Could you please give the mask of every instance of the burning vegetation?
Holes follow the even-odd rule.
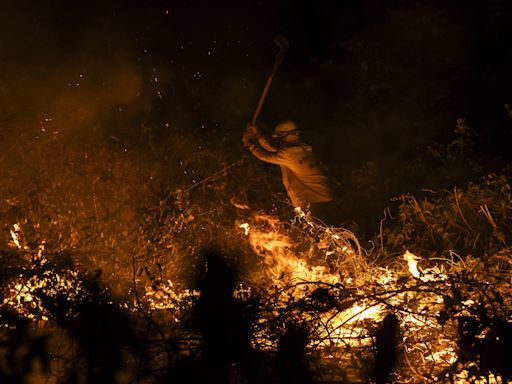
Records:
[[[183,132],[175,131],[165,147],[141,151],[107,138],[102,144],[66,146],[48,132],[29,145],[19,142],[2,154],[1,216],[3,229],[0,316],[2,327],[0,374],[1,382],[204,382],[213,378],[219,382],[447,383],[506,383],[512,375],[511,272],[511,226],[512,194],[509,169],[482,177],[463,186],[401,195],[394,199],[372,235],[339,227],[330,227],[299,211],[294,212],[279,193],[279,180],[272,172],[262,173],[261,164],[233,153],[222,153]],[[434,155],[455,163],[465,142],[453,142],[443,157],[432,149]]]
[[[469,2],[462,8],[458,2],[321,1],[175,2],[160,0],[148,2],[111,1],[3,2],[0,17],[0,176],[0,383],[78,383],[375,384],[394,383],[507,384],[512,377],[512,166],[506,163],[510,145],[510,104],[512,11],[507,1]],[[276,165],[289,164],[297,159],[308,180],[321,186],[315,196],[290,194],[290,173],[281,179]],[[291,118],[299,123],[283,123],[271,136],[296,150],[285,161],[277,161],[267,121]],[[290,204],[330,203],[329,225]],[[461,114],[478,127],[479,135],[461,117],[450,130],[451,120]]]

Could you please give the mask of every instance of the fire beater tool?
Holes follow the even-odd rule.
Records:
[[[274,40],[274,41],[279,48],[279,50],[275,58],[273,68],[271,73],[267,80],[263,90],[260,96],[258,103],[251,120],[251,125],[255,125],[260,112],[262,106],[268,92],[271,83],[274,76],[276,72],[283,60],[289,49],[289,43],[287,39],[282,35],[277,35]]]

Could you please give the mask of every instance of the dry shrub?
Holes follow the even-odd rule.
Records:
[[[509,181],[509,177],[504,174],[490,174],[477,183],[470,183],[464,188],[455,187],[451,190],[428,191],[421,199],[411,195],[403,195],[394,199],[399,203],[397,211],[391,220],[383,222],[381,237],[384,252],[391,254],[410,249],[426,257],[444,257],[449,251],[464,255],[472,255],[484,259],[489,259],[494,255],[509,249],[511,237],[512,190]]]
[[[158,147],[135,148],[110,140],[68,145],[50,136],[35,142],[19,142],[3,154],[4,181],[1,186],[2,261],[10,265],[2,274],[4,288],[19,284],[23,287],[34,287],[34,276],[50,271],[49,283],[58,286],[57,271],[79,270],[74,286],[80,286],[84,275],[100,269],[99,280],[115,295],[115,300],[140,321],[141,329],[148,335],[154,371],[168,369],[176,356],[197,353],[197,334],[186,327],[187,316],[197,296],[191,280],[200,266],[200,250],[213,245],[223,250],[225,259],[238,267],[243,284],[236,293],[257,319],[252,328],[254,344],[262,350],[273,349],[284,330],[282,324],[296,322],[305,329],[309,338],[308,355],[318,380],[369,381],[373,349],[373,341],[383,315],[394,312],[401,326],[400,363],[394,377],[396,382],[448,382],[464,374],[476,377],[505,374],[502,366],[476,359],[484,350],[506,348],[502,343],[493,343],[486,335],[502,335],[503,319],[510,319],[510,214],[512,195],[507,175],[490,175],[479,182],[448,190],[431,191],[423,195],[400,195],[397,212],[389,211],[374,249],[362,250],[356,237],[344,228],[330,228],[308,219],[286,216],[290,207],[276,191],[282,191],[277,169],[239,154],[218,149],[220,144],[177,131]],[[260,250],[250,245],[241,224],[249,223],[254,231],[283,237],[281,257],[272,249]],[[25,299],[14,306],[20,313],[51,317],[51,313]],[[419,256],[419,275],[412,276],[401,256],[407,248]],[[302,265],[307,277],[299,276],[289,265]],[[288,269],[278,266],[278,256],[288,263]]]

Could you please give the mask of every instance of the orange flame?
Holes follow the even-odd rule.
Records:
[[[238,226],[243,229],[253,250],[261,257],[270,274],[271,282],[274,286],[287,287],[286,293],[297,299],[303,298],[312,292],[306,286],[299,283],[321,283],[332,285],[342,283],[342,275],[330,272],[328,266],[320,265],[311,265],[307,257],[301,256],[295,249],[295,245],[292,240],[284,231],[278,217],[261,214],[256,214],[251,223],[242,223]],[[362,320],[369,319],[378,320],[382,318],[384,306],[361,302],[343,310],[334,308],[323,313],[316,319],[308,319],[308,314],[302,313],[303,320],[319,321],[321,325],[315,331],[316,345],[320,347],[335,344],[367,345],[372,341],[368,338],[360,336],[366,331],[356,324]],[[338,251],[354,254],[354,250],[343,244]],[[336,234],[328,233],[335,241],[339,239]],[[345,279],[343,283],[350,284],[351,279]],[[307,225],[316,225],[308,221]],[[286,296],[283,295],[282,300],[286,300]],[[319,285],[313,284],[314,289]]]
[[[250,244],[254,251],[263,258],[263,262],[269,269],[273,278],[285,282],[297,281],[298,282],[322,282],[332,284],[340,283],[340,277],[329,272],[325,266],[311,266],[306,259],[298,257],[294,250],[294,245],[291,239],[280,228],[280,223],[277,217],[262,214],[258,214],[254,218],[257,225],[250,226],[248,223],[243,223],[239,226],[244,229]]]

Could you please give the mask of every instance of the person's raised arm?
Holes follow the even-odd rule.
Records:
[[[249,125],[245,133],[243,138],[244,146],[248,148],[254,156],[263,161],[279,165],[282,165],[285,161],[282,151],[276,148],[269,143],[264,136],[254,125]]]

